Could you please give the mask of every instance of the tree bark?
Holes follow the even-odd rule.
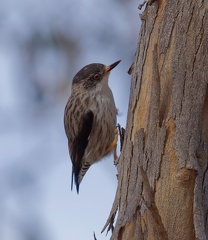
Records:
[[[129,108],[124,143],[118,165],[118,186],[116,195],[110,215],[105,227],[111,228],[117,211],[118,215],[116,223],[111,239],[127,240],[152,239],[188,240],[195,239],[208,240],[208,0],[202,0],[159,0],[147,7],[141,16],[142,22],[139,41],[132,72],[132,81]]]

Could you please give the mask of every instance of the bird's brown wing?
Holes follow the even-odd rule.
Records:
[[[84,155],[85,150],[88,144],[90,134],[92,129],[94,116],[93,112],[90,109],[83,117],[82,122],[82,126],[81,126],[79,131],[70,148],[71,148],[71,158],[73,166],[72,173],[72,178],[71,189],[73,186],[73,175],[75,179],[76,188],[78,193],[79,187],[78,178],[82,165],[82,159]]]

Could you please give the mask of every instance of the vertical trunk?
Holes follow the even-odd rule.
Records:
[[[118,187],[114,203],[106,225],[112,225],[117,209],[118,217],[111,239],[127,240],[150,239],[169,239],[173,240],[208,239],[208,0],[186,0],[182,1],[176,0],[159,0],[146,8],[141,17],[142,25],[137,52],[133,66],[131,92],[125,139],[118,166]]]

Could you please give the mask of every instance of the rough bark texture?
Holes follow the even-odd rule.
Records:
[[[139,42],[133,66],[132,75],[131,93],[126,131],[123,149],[118,163],[118,186],[115,200],[109,218],[105,227],[111,227],[117,211],[118,215],[115,228],[110,239],[128,240],[151,239],[189,240],[196,239],[204,240],[208,239],[208,0],[159,0],[146,8],[141,17],[142,23]]]

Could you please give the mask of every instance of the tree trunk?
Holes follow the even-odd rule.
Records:
[[[112,226],[117,210],[118,215],[115,227],[110,239],[116,240],[165,239],[175,240],[208,239],[208,0],[159,0],[146,8],[141,16],[142,24],[138,47],[133,65],[131,91],[125,139],[118,166],[118,186],[113,206],[105,228]]]

